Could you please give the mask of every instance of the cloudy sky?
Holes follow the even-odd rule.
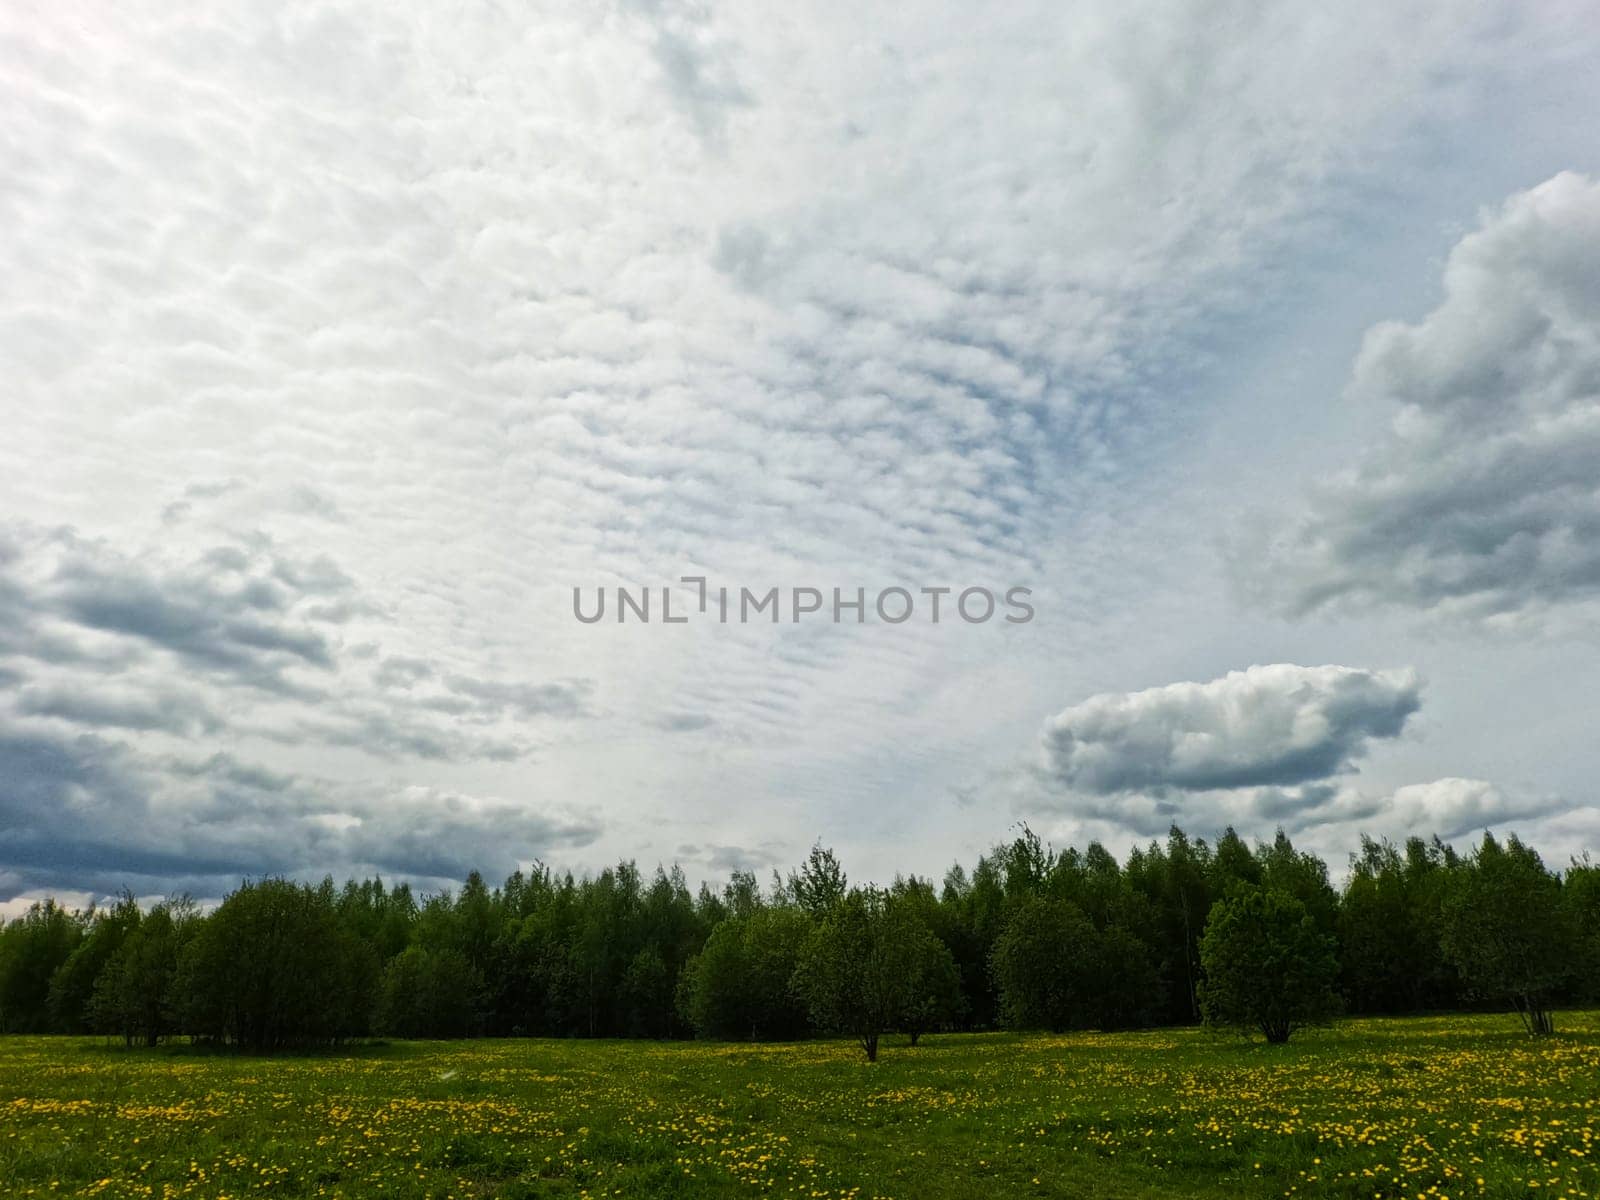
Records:
[[[116,889],[216,896],[246,875],[376,872],[432,885],[537,859],[582,871],[626,855],[707,878],[795,863],[820,836],[860,879],[968,860],[1022,819],[1059,844],[1099,837],[1118,853],[1178,821],[1195,834],[1288,832],[1340,866],[1358,836],[1519,830],[1556,862],[1600,845],[1595,687],[1600,640],[1600,22],[1587,0],[1383,2],[1327,9],[1259,3],[899,4],[477,3],[16,3],[0,19],[0,902]],[[572,589],[663,588],[690,574],[733,589],[1031,588],[1033,621],[758,621],[577,622]]]

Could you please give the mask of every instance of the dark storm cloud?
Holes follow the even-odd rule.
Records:
[[[63,564],[56,577],[53,599],[60,614],[88,628],[122,635],[171,652],[191,666],[230,674],[262,687],[280,687],[283,667],[293,664],[328,670],[334,666],[330,647],[324,635],[288,617],[289,594],[266,580],[244,580],[229,588],[197,572],[176,576],[157,576],[127,562],[93,562],[77,559]],[[222,575],[231,575],[242,569],[226,557],[220,565]]]
[[[241,762],[232,755],[220,752],[202,760],[169,760],[166,768],[174,774],[209,779],[214,782],[233,784],[261,794],[286,793],[294,786],[296,779],[292,774],[271,770],[261,765]]]
[[[309,741],[360,750],[381,758],[406,757],[437,761],[452,761],[475,758],[509,762],[528,753],[525,745],[509,739],[467,735],[456,724],[420,718],[404,711],[354,711],[348,706],[329,715],[300,716],[286,726],[258,730],[262,737],[288,745]]]
[[[275,552],[264,540],[209,548],[176,565],[150,556],[132,557],[105,543],[83,539],[68,530],[25,530],[8,533],[0,563],[0,652],[50,663],[92,663],[119,668],[147,653],[166,653],[191,670],[272,691],[290,691],[300,686],[286,675],[289,670],[333,671],[333,644],[301,610],[305,599],[346,593],[353,585],[332,563],[322,558],[303,565]]]
[[[108,892],[127,884],[142,893],[185,889],[216,897],[245,877],[267,873],[339,875],[373,870],[422,881],[458,880],[474,867],[491,874],[507,873],[522,861],[595,841],[602,828],[588,813],[413,787],[361,787],[283,774],[223,754],[191,761],[143,755],[125,745],[90,735],[72,737],[43,732],[0,732],[0,872],[9,896],[33,888],[71,887]]]
[[[111,891],[127,884],[142,895],[179,889],[216,897],[250,875],[377,871],[433,885],[475,869],[506,873],[522,861],[594,841],[601,828],[588,814],[390,783],[355,783],[312,778],[254,763],[220,750],[185,756],[155,747],[225,736],[348,747],[387,760],[517,759],[528,753],[525,738],[493,730],[497,722],[583,715],[591,685],[579,679],[542,684],[448,675],[426,659],[382,658],[392,682],[434,686],[430,698],[376,688],[342,668],[339,642],[319,629],[316,607],[327,602],[365,605],[354,580],[330,558],[295,559],[256,534],[175,558],[154,553],[135,555],[64,531],[12,530],[0,534],[0,676],[11,690],[0,697],[0,875],[9,894],[32,889]],[[137,740],[102,737],[116,730]]]
[[[483,801],[433,789],[413,789],[401,799],[398,818],[370,818],[344,834],[344,851],[353,861],[366,862],[393,874],[459,880],[476,868],[492,877],[507,874],[520,862],[549,856],[553,851],[587,846],[603,832],[600,822],[592,815],[557,812],[501,800]]]
[[[285,861],[272,853],[273,840],[258,847],[225,847],[201,831],[176,830],[150,805],[151,768],[125,747],[90,734],[70,737],[0,731],[0,862],[23,886],[79,886],[73,881],[108,879],[110,874],[142,882],[169,876],[204,876],[282,869]]]
[[[1041,813],[1051,816],[1064,815],[1106,823],[1145,839],[1164,835],[1174,823],[1207,835],[1231,826],[1258,831],[1279,827],[1293,833],[1334,824],[1361,821],[1387,812],[1388,800],[1329,783],[1317,782],[1293,786],[1266,786],[1190,791],[1164,786],[1129,793],[1098,794],[1079,792],[1053,794],[1037,806]]]

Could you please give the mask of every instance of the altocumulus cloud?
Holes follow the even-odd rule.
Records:
[[[1250,584],[1273,605],[1288,612],[1385,606],[1511,625],[1582,605],[1591,613],[1600,588],[1600,183],[1565,172],[1510,199],[1454,248],[1444,271],[1444,301],[1416,325],[1384,323],[1369,331],[1353,371],[1353,393],[1400,409],[1387,436],[1347,473],[1323,483],[1296,524],[1271,534],[1269,551],[1242,554]]]

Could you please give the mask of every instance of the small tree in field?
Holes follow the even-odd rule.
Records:
[[[912,913],[891,912],[891,924],[899,926],[903,937],[907,940],[910,975],[906,982],[898,1028],[907,1035],[911,1046],[915,1047],[924,1034],[948,1027],[962,1015],[965,1005],[961,990],[959,973],[952,955],[943,942]]]
[[[912,978],[908,982],[907,991],[898,1027],[907,1035],[911,1046],[915,1047],[924,1034],[948,1027],[961,1015],[964,1007],[958,970],[948,948],[929,931],[916,931],[917,948]]]
[[[1007,1025],[1015,1029],[1046,1028],[1054,1032],[1091,1025],[1094,1018],[1094,997],[1090,994],[1091,964],[1096,952],[1096,931],[1075,903],[1032,895],[1021,899],[995,946],[990,966],[999,995],[1001,1012]]]
[[[1295,1028],[1329,1018],[1338,1009],[1333,984],[1338,968],[1331,940],[1319,930],[1303,903],[1282,891],[1243,884],[1212,907],[1199,948],[1204,978],[1200,988],[1200,1007],[1207,1024],[1259,1029],[1270,1043],[1285,1043]]]
[[[814,926],[800,909],[787,907],[754,907],[747,916],[726,918],[713,929],[701,952],[686,963],[678,985],[678,1005],[681,1016],[700,1036],[731,1039],[783,1039],[803,1036],[809,1031],[805,1001],[796,994],[793,983],[803,948]]]
[[[1487,833],[1468,865],[1457,873],[1444,900],[1443,946],[1447,956],[1457,967],[1469,987],[1483,995],[1511,1000],[1529,1034],[1542,1035],[1553,1032],[1551,1005],[1556,992],[1575,972],[1581,955],[1569,905],[1563,905],[1561,882],[1545,869],[1537,853],[1511,836],[1503,847]]]
[[[176,984],[179,961],[185,944],[197,926],[198,912],[191,899],[184,897],[157,905],[131,929],[98,978],[88,1009],[92,1024],[103,1032],[121,1034],[130,1046],[136,1041],[152,1047],[174,1030],[177,1001]]]
[[[886,894],[877,888],[853,889],[835,904],[808,937],[794,975],[794,990],[805,999],[817,1026],[855,1035],[869,1061],[875,1061],[882,1034],[898,1026],[916,997],[915,985],[934,952],[930,945],[938,940],[906,907],[889,904]]]

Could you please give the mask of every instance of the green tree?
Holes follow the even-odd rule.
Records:
[[[39,1033],[51,1031],[53,1024],[49,1001],[53,976],[71,957],[83,937],[85,922],[84,915],[64,909],[52,899],[33,903],[23,915],[11,920],[0,934],[0,1033]]]
[[[1130,930],[1114,924],[1096,932],[1089,961],[1092,974],[1089,988],[1093,998],[1094,1023],[1098,1028],[1108,1030],[1138,1027],[1149,1023],[1152,1013],[1158,1008],[1164,991],[1160,972],[1152,960],[1148,945]]]
[[[952,941],[961,944],[961,931],[954,912],[940,903],[930,881],[913,876],[897,878],[890,889],[888,903],[931,933],[932,938],[918,938],[921,951],[909,988],[907,1007],[899,1025],[914,1047],[924,1033],[955,1026],[964,1016],[968,1007],[962,984],[962,975],[952,947]]]
[[[906,994],[899,1024],[901,1031],[907,1034],[911,1046],[916,1047],[924,1034],[947,1028],[957,1021],[965,1008],[959,972],[949,949],[930,930],[915,934],[912,970],[906,986]]]
[[[1578,998],[1589,1005],[1600,999],[1600,870],[1586,857],[1573,862],[1564,877],[1562,891],[1564,908],[1577,945],[1574,981]]]
[[[627,1035],[659,1038],[666,1037],[670,1029],[673,985],[665,960],[653,944],[639,951],[629,963],[623,975],[621,987]]]
[[[99,976],[90,1005],[90,1016],[97,1031],[120,1034],[129,1045],[139,1041],[150,1047],[175,1030],[180,1014],[177,986],[178,968],[184,945],[195,928],[198,915],[192,902],[185,898],[157,905],[131,930]]]
[[[1256,857],[1261,866],[1261,886],[1284,892],[1300,900],[1321,931],[1329,936],[1337,936],[1339,896],[1329,883],[1326,865],[1316,855],[1296,851],[1286,833],[1280,827],[1271,845],[1259,844],[1256,850]]]
[[[1260,885],[1263,880],[1263,864],[1233,827],[1229,825],[1218,840],[1209,858],[1210,890],[1212,895],[1218,897],[1226,895],[1231,889],[1241,884]]]
[[[701,953],[686,966],[684,983],[677,989],[680,1014],[701,1036],[757,1040],[801,1036],[809,1030],[805,1003],[792,987],[803,947],[814,926],[810,919],[798,908],[761,906],[751,909],[746,917],[725,919],[712,930]]]
[[[462,951],[450,947],[436,948],[412,945],[389,962],[381,978],[373,1024],[380,1034],[409,1038],[451,1038],[471,1033],[477,1016],[475,1000],[481,986],[475,970]]]
[[[892,905],[885,890],[872,887],[850,890],[818,923],[806,941],[794,978],[794,989],[804,998],[814,1021],[820,1027],[850,1034],[860,1043],[869,1061],[876,1061],[881,1035],[900,1024],[915,1001],[915,987],[925,966],[935,960],[941,945],[908,905]]]
[[[1563,905],[1561,881],[1545,869],[1539,855],[1511,835],[1503,846],[1488,832],[1469,861],[1455,876],[1444,900],[1443,948],[1470,988],[1482,996],[1511,1001],[1528,1033],[1541,1036],[1553,1031],[1552,1003],[1563,985],[1573,976],[1580,958],[1580,940],[1569,908]]]
[[[1200,987],[1200,1004],[1206,1024],[1259,1029],[1270,1043],[1285,1043],[1295,1028],[1329,1018],[1338,1008],[1333,986],[1338,970],[1332,939],[1321,931],[1301,900],[1279,890],[1236,882],[1228,896],[1214,903],[1201,940],[1200,955],[1204,977]]]
[[[105,909],[91,909],[86,916],[86,932],[82,939],[51,977],[49,1003],[53,1027],[66,1033],[83,1033],[95,1027],[90,1010],[97,982],[130,933],[138,927],[143,914],[131,892],[125,890],[114,905]]]
[[[845,895],[847,887],[847,878],[834,852],[829,848],[822,847],[820,841],[813,845],[806,861],[797,873],[792,872],[784,890],[792,901],[814,918],[821,918]]]
[[[1097,1009],[1089,986],[1096,949],[1095,927],[1073,902],[1026,894],[1012,909],[1006,926],[995,945],[992,962],[1002,1018],[1011,1029],[1046,1028],[1056,1032],[1091,1025]]]
[[[1404,854],[1391,844],[1362,837],[1360,852],[1352,857],[1350,871],[1338,912],[1342,988],[1351,1009],[1362,1012],[1406,1012],[1454,1005],[1459,995],[1459,978],[1441,949],[1440,914],[1444,885],[1450,870],[1443,845],[1412,838],[1406,843]]]
[[[969,1027],[987,1028],[995,1025],[999,1011],[998,996],[990,968],[994,945],[1004,928],[1006,903],[1001,875],[992,857],[982,856],[970,875],[957,863],[945,875],[939,901],[942,927],[939,932],[954,956],[961,980],[965,1017]]]
[[[189,1031],[207,1039],[237,1044],[259,1053],[296,1045],[333,1042],[344,1036],[353,1018],[347,1009],[350,994],[331,885],[322,889],[273,878],[244,883],[205,920],[185,948],[179,963],[177,985],[182,1016]]]
[[[1165,846],[1155,842],[1131,854],[1124,872],[1131,888],[1146,898],[1152,914],[1147,940],[1154,963],[1166,982],[1165,999],[1155,1010],[1165,1021],[1184,1022],[1200,1018],[1197,989],[1200,974],[1199,942],[1212,901],[1211,882],[1214,870],[1211,848],[1204,840],[1193,841],[1175,824],[1169,830]]]

